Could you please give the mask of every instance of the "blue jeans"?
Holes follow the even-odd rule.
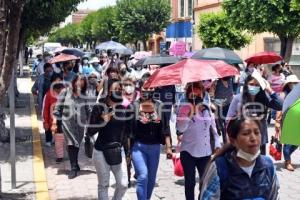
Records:
[[[290,161],[291,159],[291,154],[299,147],[294,145],[285,144],[283,148],[283,152],[285,161]]]
[[[193,200],[195,199],[195,195],[194,191],[196,183],[196,176],[195,172],[197,167],[199,175],[200,180],[204,174],[205,168],[210,159],[210,156],[203,157],[197,158],[192,156],[186,151],[182,151],[180,154],[180,158],[184,173],[185,185],[185,194],[186,200]]]
[[[136,189],[137,195],[138,200],[145,200],[150,199],[155,185],[156,176],[158,168],[159,163],[160,151],[160,144],[154,144],[150,145],[141,143],[136,141],[132,149],[132,160],[137,177],[137,185]]]

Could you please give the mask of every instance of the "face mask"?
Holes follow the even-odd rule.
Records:
[[[125,86],[124,89],[127,94],[132,94],[134,91],[134,87],[132,86]]]
[[[52,77],[52,76],[54,72],[52,71],[50,72],[49,72],[48,76],[51,77]]]
[[[121,69],[120,72],[123,76],[124,75],[126,74],[126,69]]]
[[[251,67],[252,68],[248,68],[248,72],[251,73],[253,73],[255,68]]]
[[[84,59],[86,60],[83,60],[83,64],[88,64],[88,60]]]
[[[252,155],[254,154],[250,154],[246,152],[241,149],[240,148],[237,152],[237,157],[241,158],[249,162],[251,162],[255,160],[260,154],[260,149],[256,154]]]
[[[260,90],[260,87],[258,86],[254,86],[248,85],[248,90],[250,95],[254,96],[258,94]]]
[[[112,91],[111,95],[110,96],[111,101],[116,102],[114,103],[119,103],[123,101],[122,94],[122,92],[120,91]]]
[[[152,99],[154,92],[152,91],[143,91],[142,90],[141,97],[143,100],[147,100]]]
[[[142,70],[142,67],[137,67],[135,68],[139,71]]]

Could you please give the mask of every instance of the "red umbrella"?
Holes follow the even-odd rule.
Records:
[[[62,53],[52,58],[49,62],[51,64],[60,62],[64,62],[67,61],[81,59],[77,57],[76,56]]]
[[[281,56],[274,52],[259,52],[261,53],[257,53],[246,59],[245,62],[250,63],[258,64],[262,64],[275,63],[275,62],[283,60],[283,58]]]
[[[204,80],[208,80],[220,78],[227,76],[231,76],[239,74],[238,70],[234,67],[222,61],[206,60],[190,59],[185,59],[175,64],[165,67],[159,69],[154,72],[145,84],[144,87],[149,88],[164,86],[168,85],[183,84]]]

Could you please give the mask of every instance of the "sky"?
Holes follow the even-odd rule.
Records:
[[[80,9],[88,9],[97,10],[97,9],[111,5],[115,5],[116,4],[116,0],[87,0],[87,1],[80,3],[77,8]]]

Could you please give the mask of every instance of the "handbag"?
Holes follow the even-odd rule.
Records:
[[[88,158],[92,158],[94,146],[93,142],[92,142],[90,137],[86,135],[85,138],[84,148],[85,150],[85,154]]]
[[[113,142],[111,143],[105,144],[103,148],[103,152],[105,159],[107,163],[107,164],[112,165],[116,165],[121,164],[122,160],[122,157],[121,144],[117,142]]]
[[[172,158],[174,169],[174,173],[176,176],[183,177],[184,175],[184,173],[180,158],[179,147],[180,147],[180,143],[179,143],[176,148],[176,152],[174,153],[173,154]]]
[[[272,136],[271,138],[271,142],[269,148],[269,152],[270,156],[271,156],[276,160],[281,160],[282,156],[282,145],[276,137]]]

